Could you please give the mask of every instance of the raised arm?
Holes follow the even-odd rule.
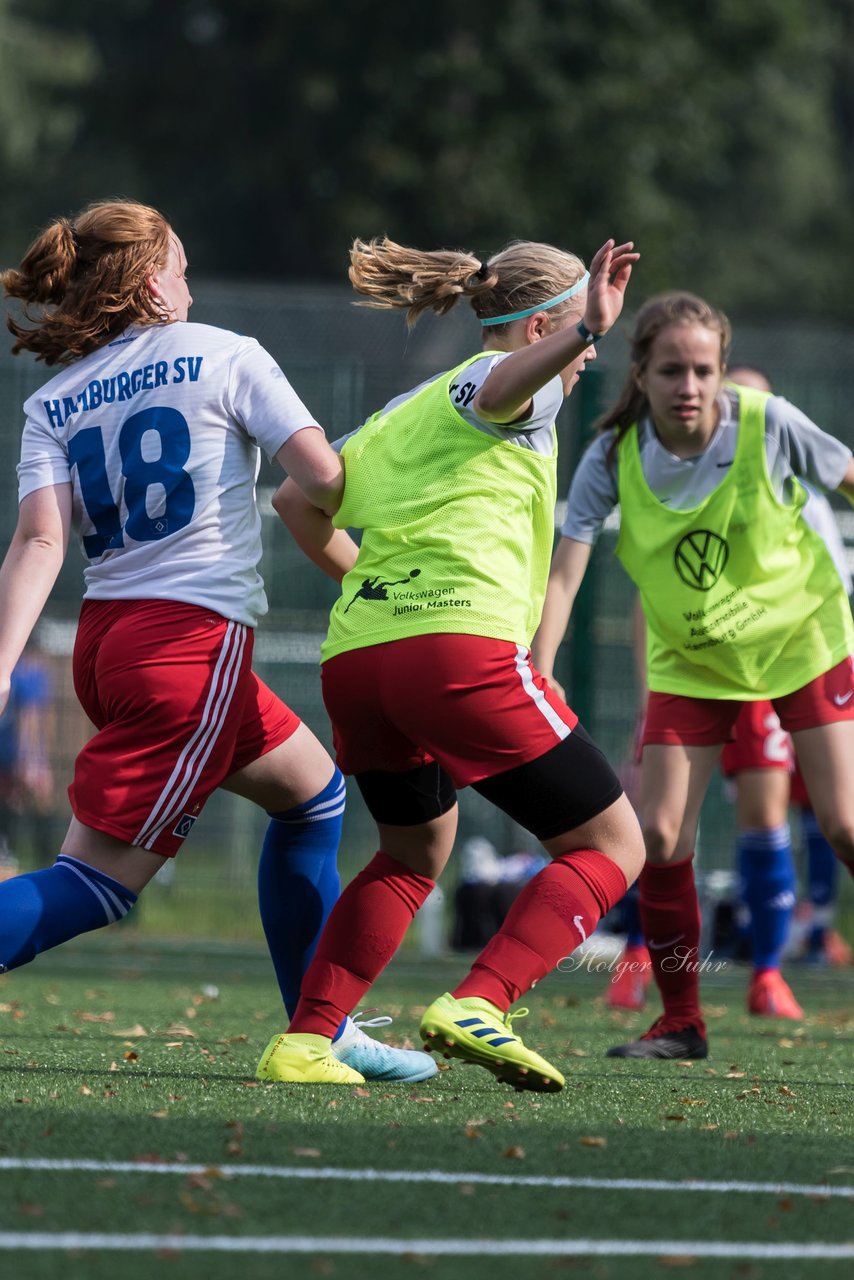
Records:
[[[509,423],[525,414],[535,392],[556,376],[590,344],[573,323],[523,347],[500,362],[485,380],[472,405],[480,418],[497,423]],[[592,261],[583,323],[589,333],[599,337],[608,331],[620,315],[633,264],[639,257],[630,242],[617,246],[610,240],[598,250]]]
[[[563,691],[554,679],[554,663],[558,650],[566,632],[574,603],[592,553],[592,546],[563,536],[554,552],[540,625],[532,643],[532,654],[534,665],[555,689],[563,695]]]
[[[330,516],[313,504],[292,478],[287,478],[272,497],[272,505],[304,554],[329,576],[339,583],[355,563],[359,548],[346,531],[334,527]]]
[[[11,675],[56,580],[67,550],[71,519],[71,485],[64,483],[35,490],[22,500],[16,529],[0,570],[0,712],[4,709],[8,699]]]

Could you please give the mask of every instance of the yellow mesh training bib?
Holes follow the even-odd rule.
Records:
[[[322,657],[412,635],[447,632],[483,635],[528,646],[540,619],[553,543],[557,444],[549,458],[477,430],[453,408],[448,389],[455,382],[465,394],[465,370],[480,354],[432,382],[403,403],[370,419],[342,448],[346,478],[343,504],[333,520],[336,526],[364,530],[357,564],[342,581],[342,595],[333,608]]]
[[[629,430],[618,447],[621,529],[616,553],[639,589],[647,624],[648,685],[651,690],[697,697],[751,701],[783,696],[800,688],[844,659],[854,647],[850,605],[826,545],[800,514],[807,494],[796,480],[791,504],[778,499],[768,473],[765,448],[766,393],[740,388],[738,442],[732,466],[723,482],[695,509],[684,511],[664,506],[650,490],[643,475],[636,426]]]

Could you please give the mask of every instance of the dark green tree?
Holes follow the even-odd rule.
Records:
[[[382,232],[424,246],[459,244],[485,253],[516,236],[553,240],[590,254],[605,234],[634,237],[645,256],[637,278],[643,293],[675,285],[706,291],[727,307],[758,315],[771,307],[840,318],[849,316],[854,270],[846,249],[854,154],[853,21],[851,0],[692,0],[599,0],[595,6],[558,0],[435,0],[429,7],[360,0],[324,9],[306,0],[74,0],[30,0],[26,13],[71,48],[92,45],[98,54],[88,71],[43,91],[44,102],[66,122],[63,146],[48,145],[32,173],[26,210],[42,218],[104,194],[132,194],[163,207],[189,241],[193,270],[276,279],[344,280],[351,237]]]

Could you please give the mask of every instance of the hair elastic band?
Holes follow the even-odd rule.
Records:
[[[491,269],[487,262],[481,262],[478,269],[474,274],[476,279],[483,280],[486,280],[491,273]]]
[[[554,297],[535,306],[509,314],[481,319],[480,323],[483,327],[506,323],[532,315],[539,311],[547,310],[570,298],[579,292],[586,286],[589,280],[589,272],[586,272],[576,284]]]

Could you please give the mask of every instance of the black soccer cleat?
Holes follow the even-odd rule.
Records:
[[[708,1040],[693,1026],[677,1029],[667,1028],[656,1023],[644,1036],[636,1040],[610,1048],[605,1055],[609,1057],[644,1059],[706,1059],[708,1055]]]

